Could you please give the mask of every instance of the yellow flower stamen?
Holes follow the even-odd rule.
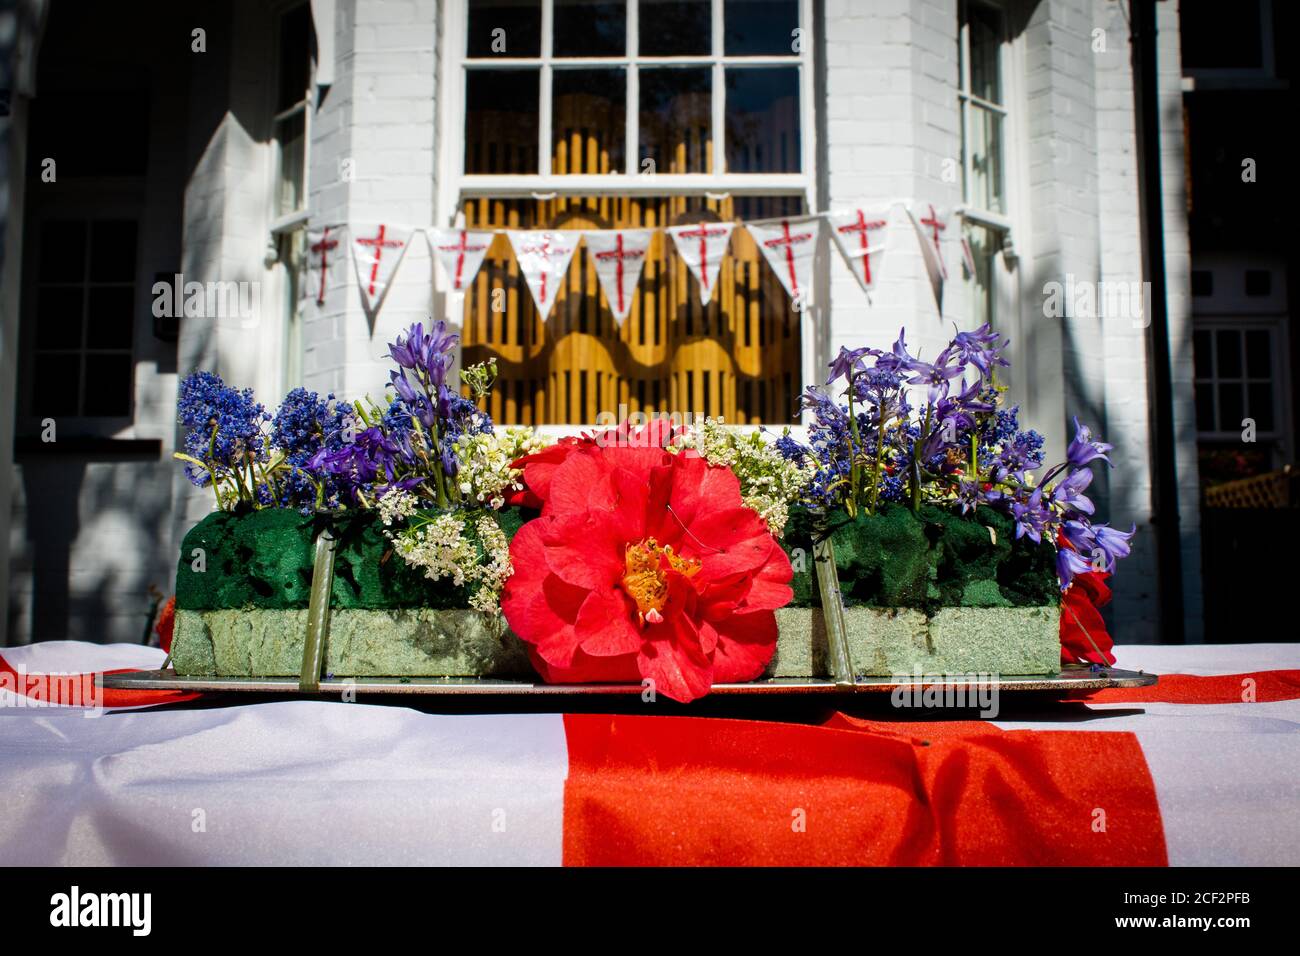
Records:
[[[638,543],[626,545],[625,554],[625,574],[621,580],[622,589],[637,603],[640,624],[663,622],[662,611],[668,596],[667,569],[673,570],[690,578],[702,568],[699,560],[680,556],[673,551],[672,546],[660,546],[654,538],[648,538]]]

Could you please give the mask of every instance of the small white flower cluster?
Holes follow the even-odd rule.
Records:
[[[417,499],[408,491],[394,488],[386,492],[378,501],[377,505],[380,516],[385,527],[390,527],[397,523],[403,522],[414,515],[418,509]]]
[[[757,431],[743,434],[728,428],[721,418],[706,418],[703,423],[690,428],[678,440],[677,449],[692,448],[699,452],[710,465],[721,467],[729,467],[739,478],[743,502],[763,518],[771,532],[779,538],[789,517],[789,504],[800,499],[817,470],[811,463],[802,465],[788,460]]]
[[[466,534],[466,521],[456,513],[445,513],[424,521],[419,521],[400,532],[385,532],[393,542],[395,551],[409,565],[423,569],[426,578],[436,581],[449,578],[454,586],[473,588],[469,606],[487,613],[500,613],[499,600],[503,586],[513,570],[510,560],[508,538],[490,515],[480,515],[473,524],[484,555],[481,559],[479,548]]]
[[[499,509],[505,504],[505,492],[522,489],[522,472],[511,467],[511,463],[518,458],[538,451],[550,444],[548,439],[525,427],[499,428],[489,434],[462,435],[457,441],[454,448],[458,463],[457,479],[462,498],[471,504]]]

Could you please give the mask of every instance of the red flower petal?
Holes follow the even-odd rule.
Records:
[[[717,646],[713,655],[713,683],[727,683],[754,680],[763,674],[775,653],[778,631],[775,616],[770,610],[755,612],[704,625],[716,629],[718,635]]]
[[[583,653],[596,657],[606,657],[636,653],[643,639],[631,620],[628,599],[612,587],[589,591],[577,618],[575,628]]]
[[[665,620],[664,624],[648,628],[646,633],[654,636],[643,643],[637,659],[641,676],[652,681],[655,691],[679,702],[688,702],[709,693],[713,682],[713,664],[702,649],[698,631],[687,615],[677,615]]]

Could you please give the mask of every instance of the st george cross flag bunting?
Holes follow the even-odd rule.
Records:
[[[832,230],[831,235],[853,274],[864,291],[871,292],[878,281],[889,236],[891,207],[884,206],[876,208],[858,208],[847,212],[830,214],[829,219]]]
[[[306,279],[302,291],[302,298],[311,297],[319,307],[324,303],[327,291],[343,283],[347,251],[346,227],[334,226],[308,232],[308,245],[306,253]]]
[[[540,315],[544,320],[549,314],[581,235],[579,232],[551,231],[511,231],[508,235],[521,271],[526,281]]]
[[[805,301],[811,292],[819,221],[818,217],[805,217],[768,224],[746,224],[747,228],[763,256],[774,271],[792,300],[798,302]]]
[[[942,247],[949,221],[949,211],[927,203],[908,208],[908,214],[917,235],[923,259],[938,309],[942,314],[942,302],[943,286],[947,276]]]
[[[935,296],[935,303],[941,314],[944,310],[944,283],[948,278],[948,268],[944,263],[944,234],[948,228],[949,209],[937,208],[930,203],[918,203],[917,208],[907,207],[907,215],[917,233],[917,240],[920,244],[920,256],[926,265],[926,272],[930,278],[930,286]]]
[[[355,267],[364,305],[371,314],[378,312],[394,275],[406,252],[415,230],[411,227],[381,223],[356,224],[353,229],[351,242]]]
[[[699,283],[702,305],[707,306],[711,300],[716,283],[722,258],[726,250],[734,224],[727,222],[701,222],[694,225],[674,226],[666,229],[673,239],[677,250]]]
[[[445,270],[452,292],[462,292],[470,286],[480,267],[494,238],[494,233],[490,231],[472,231],[461,229],[431,229],[426,232],[434,254]]]
[[[618,230],[586,231],[584,235],[595,271],[612,313],[620,324],[626,318],[631,308],[636,287],[647,257],[654,230]]]

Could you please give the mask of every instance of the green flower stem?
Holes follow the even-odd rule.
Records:
[[[878,437],[873,476],[872,496],[868,513],[875,513],[877,509],[881,482],[881,472],[885,431],[885,414],[883,404],[880,410],[880,420],[878,428]]]
[[[856,516],[860,484],[860,467],[858,459],[858,450],[862,444],[857,421],[854,399],[854,388],[853,375],[848,376],[848,392],[849,420],[852,439],[852,446],[850,450],[850,491],[847,506],[848,513],[852,516]]]
[[[912,511],[919,511],[921,495],[921,463],[917,453],[920,447],[929,437],[932,423],[933,405],[927,405],[925,420],[919,441],[914,446],[911,480]]]

